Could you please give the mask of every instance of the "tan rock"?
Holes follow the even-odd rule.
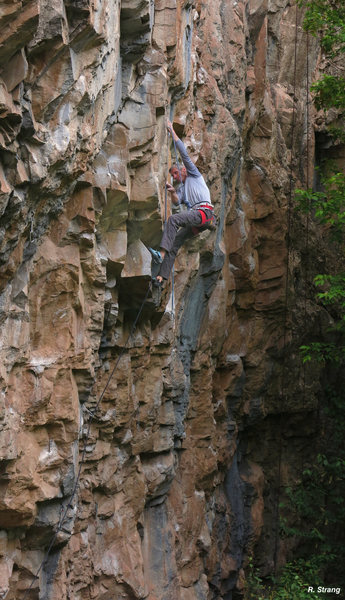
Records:
[[[5,84],[0,80],[0,113],[2,116],[2,118],[10,116],[11,118],[15,117],[18,123],[20,120],[20,110],[15,105],[12,98],[11,94],[7,90]]]
[[[136,241],[128,247],[125,265],[121,273],[121,277],[124,278],[140,277],[145,276],[151,277],[151,254],[140,240]]]
[[[38,23],[39,7],[39,2],[36,0],[31,0],[23,6],[21,2],[14,2],[12,6],[5,5],[3,16],[6,26],[1,29],[0,38],[0,61],[5,57],[11,56],[31,40],[34,34]]]
[[[2,208],[3,210],[5,203],[7,203],[8,197],[8,195],[5,199],[3,195],[7,195],[12,191],[11,187],[8,183],[5,176],[2,165],[0,163],[0,184]]]
[[[153,31],[153,39],[159,47],[165,50],[166,48],[173,47],[176,43],[176,4],[173,0],[165,1],[159,0],[155,5],[155,19]]]
[[[130,132],[129,137],[129,149],[133,151],[152,140],[154,136],[154,125],[157,123],[152,109],[149,104],[145,104],[141,99],[141,102],[135,102],[131,100],[125,103],[125,106],[121,112],[120,121]]]
[[[8,92],[12,92],[19,83],[24,80],[27,74],[28,70],[28,64],[23,50],[14,55],[10,61],[2,71],[1,76],[7,88]]]

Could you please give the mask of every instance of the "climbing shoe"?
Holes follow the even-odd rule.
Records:
[[[152,277],[152,286],[155,288],[161,288],[162,284],[163,283],[159,281],[155,278],[157,277]]]
[[[162,263],[162,259],[163,260],[159,251],[149,247],[148,249],[150,252],[152,256],[152,259],[153,263],[160,264]]]

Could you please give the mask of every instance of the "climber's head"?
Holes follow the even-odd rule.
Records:
[[[174,164],[169,170],[169,172],[175,181],[181,182],[184,183],[186,179],[187,175],[187,171],[185,167],[184,166],[179,170],[178,166]],[[181,178],[180,176],[181,173]]]

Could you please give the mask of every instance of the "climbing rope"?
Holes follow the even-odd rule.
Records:
[[[34,576],[30,585],[26,590],[23,599],[25,600],[33,586],[46,562],[53,547],[58,535],[63,529],[69,509],[73,507],[72,502],[79,488],[82,468],[85,463],[85,459],[87,447],[90,438],[91,428],[95,415],[101,403],[113,377],[117,369],[121,359],[127,347],[130,340],[134,333],[139,319],[148,296],[151,289],[151,282],[150,282],[144,298],[132,326],[125,343],[119,355],[103,389],[100,395],[96,405],[93,411],[89,411],[90,417],[87,430],[84,439],[84,443],[77,475],[73,489],[68,502],[64,510],[62,505],[61,516],[56,530],[50,542],[43,558]]]
[[[293,152],[295,139],[296,117],[296,97],[297,65],[298,19],[298,6],[296,3],[295,14],[295,28],[294,51],[294,73],[293,96],[293,110],[291,128],[291,153],[289,183],[289,193],[287,221],[287,248],[286,271],[284,307],[283,324],[283,358],[282,379],[281,386],[282,394],[284,394],[286,387],[286,373],[287,369],[286,362],[287,321],[288,315],[288,302],[290,279],[291,241],[291,234],[292,220],[294,183],[293,168]],[[277,492],[275,506],[275,516],[274,520],[276,529],[275,531],[274,552],[274,570],[276,573],[278,562],[279,540],[280,499],[281,483],[282,451],[282,438],[283,424],[286,418],[280,413],[278,432],[279,432],[278,457]]]
[[[310,164],[309,141],[310,117],[309,105],[310,101],[309,86],[309,33],[307,30],[306,39],[306,50],[307,54],[306,59],[306,139],[306,159],[307,163],[306,172],[306,187],[308,191],[310,187]],[[307,285],[309,277],[309,258],[308,260],[309,252],[309,224],[310,226],[309,210],[310,202],[308,198],[308,203],[306,221],[305,255],[306,257],[305,280],[304,310],[304,315],[305,329],[306,331],[307,315],[307,298],[308,294]],[[305,384],[305,373],[306,363],[304,363],[304,386]]]
[[[171,279],[172,284],[171,291],[171,312],[174,319],[174,281],[175,269],[174,264],[172,268]],[[164,223],[164,227],[166,227],[167,222],[168,218],[167,213],[167,188],[165,183],[165,210]],[[170,148],[169,140],[169,136],[167,136],[168,153],[169,155],[169,146]],[[181,174],[179,169],[180,180],[181,178]],[[180,201],[179,203],[179,211],[180,209]],[[170,164],[171,160],[170,162],[169,160],[169,166]],[[168,171],[169,173],[169,168]]]
[[[175,264],[172,268],[171,279],[171,312],[174,319],[175,303]],[[172,131],[171,136],[173,141],[174,149],[176,164],[178,171],[181,184],[182,184],[182,174],[179,160],[177,151],[176,142],[174,138]],[[181,211],[181,203],[178,197],[178,203],[179,211]],[[189,208],[189,203],[185,200],[185,205]],[[168,146],[169,144],[169,138],[168,140]],[[166,220],[165,223],[166,226]]]

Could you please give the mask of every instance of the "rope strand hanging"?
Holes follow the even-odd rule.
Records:
[[[287,229],[286,242],[287,248],[284,304],[283,321],[283,358],[281,388],[281,397],[283,398],[286,386],[286,354],[287,332],[288,305],[290,281],[291,241],[292,213],[294,185],[293,164],[294,157],[293,153],[295,140],[296,118],[296,101],[297,79],[298,14],[298,6],[296,3],[295,12],[295,27],[294,50],[293,98],[293,108],[291,128],[291,151],[289,183],[287,219]],[[280,514],[279,507],[280,503],[282,456],[282,439],[283,421],[284,415],[280,414],[278,431],[279,438],[278,447],[277,488],[275,506],[275,514],[274,518],[275,528],[274,552],[273,559],[275,572],[277,572],[279,544],[279,522]]]
[[[174,319],[175,313],[175,265],[173,265],[171,276],[171,312]],[[182,176],[181,171],[180,164],[177,151],[176,143],[173,134],[172,136],[175,156],[176,164],[178,171],[180,180],[182,183]],[[179,211],[181,211],[181,204],[178,198],[178,203]],[[167,221],[167,217],[165,217],[165,226]],[[165,193],[167,196],[167,191],[165,187]],[[188,208],[189,208],[188,204],[185,200],[185,202]],[[165,210],[165,215],[167,215],[167,210]],[[168,137],[168,146],[169,144],[169,135]]]
[[[306,113],[306,189],[310,190],[310,154],[309,149],[310,139],[309,135],[310,123],[310,114],[309,105],[310,101],[309,94],[309,73],[310,69],[309,64],[309,33],[307,30],[306,37]],[[308,285],[309,277],[309,248],[310,208],[310,200],[308,200],[305,229],[305,269],[304,282],[305,280],[304,289],[304,331],[307,331],[307,316]],[[307,376],[307,365],[305,361],[303,364],[303,391],[304,397],[306,396]]]

